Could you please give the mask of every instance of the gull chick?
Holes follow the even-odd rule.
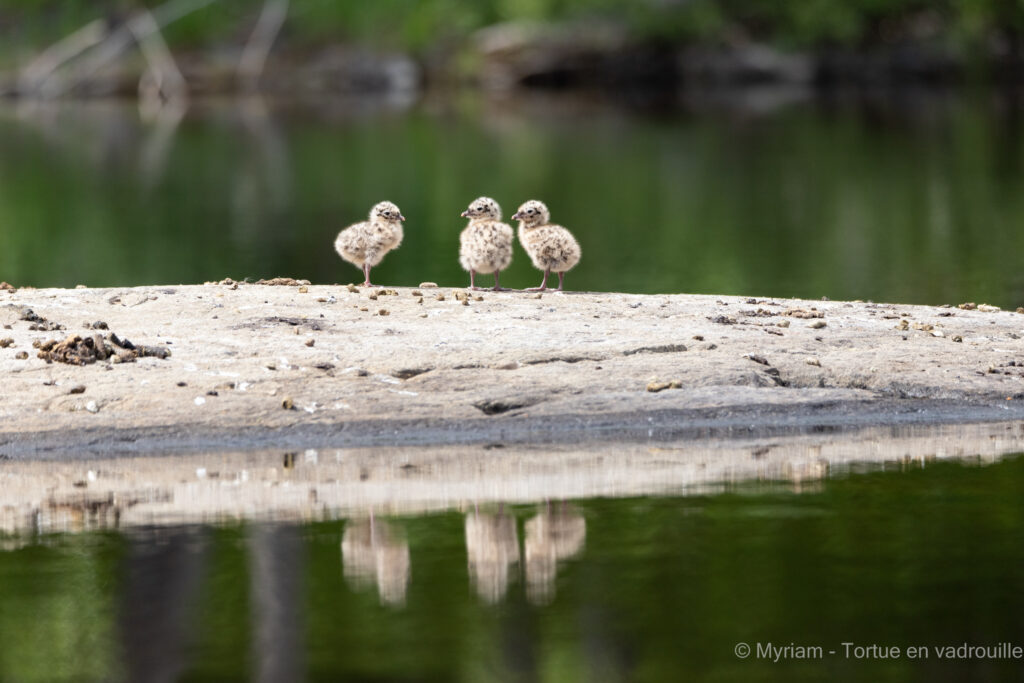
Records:
[[[564,274],[579,262],[581,255],[581,248],[577,241],[567,229],[559,225],[551,224],[549,211],[545,204],[536,200],[530,200],[523,204],[511,218],[519,221],[518,237],[520,241],[536,268],[545,272],[541,286],[526,291],[546,291],[548,275],[553,271],[558,275],[559,281],[558,292],[563,289]]]
[[[501,210],[496,201],[487,197],[479,197],[471,203],[461,216],[469,219],[469,223],[460,235],[460,265],[470,273],[470,287],[475,290],[479,289],[475,284],[475,274],[480,273],[486,274],[493,273],[495,282],[494,291],[501,290],[499,279],[500,271],[508,267],[512,258],[512,244],[514,236],[511,226],[501,221]]]
[[[373,286],[370,282],[370,269],[381,262],[386,253],[399,246],[403,238],[403,231],[401,223],[405,219],[396,205],[386,200],[375,205],[370,211],[369,220],[351,225],[340,232],[335,241],[335,248],[341,258],[362,269],[365,279],[364,286]]]

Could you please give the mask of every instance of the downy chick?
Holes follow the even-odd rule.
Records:
[[[364,276],[364,286],[373,286],[370,281],[370,269],[379,264],[387,253],[400,245],[404,235],[401,223],[405,219],[396,205],[386,200],[375,205],[370,211],[369,220],[351,225],[340,232],[335,241],[335,249],[343,259],[362,269]]]
[[[530,200],[523,204],[511,218],[520,221],[518,232],[519,240],[530,257],[535,267],[543,271],[544,275],[541,285],[526,291],[546,291],[548,275],[552,272],[557,273],[559,278],[558,292],[563,289],[564,274],[579,262],[581,255],[580,245],[570,232],[564,227],[550,223],[550,213],[545,204],[536,200]]]
[[[499,280],[500,271],[508,267],[512,258],[512,245],[514,234],[511,226],[501,221],[501,210],[496,201],[487,197],[479,197],[460,215],[469,219],[469,223],[460,235],[460,265],[470,273],[470,287],[475,290],[479,289],[475,284],[475,275],[493,273],[495,281],[494,291],[501,291]]]

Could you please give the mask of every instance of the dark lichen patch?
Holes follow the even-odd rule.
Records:
[[[646,346],[624,351],[622,355],[627,356],[644,353],[668,353],[683,352],[687,351],[687,347],[682,344],[664,344],[666,345]]]
[[[532,406],[542,402],[539,398],[518,397],[516,398],[494,399],[479,401],[472,405],[487,415],[497,415]]]
[[[563,362],[571,364],[586,361],[598,361],[605,360],[605,356],[582,356],[568,355],[566,356],[556,356],[536,359],[526,360],[522,363],[526,365],[534,365],[558,362]]]
[[[37,356],[48,363],[57,362],[74,365],[85,365],[107,360],[114,362],[132,362],[141,357],[153,357],[165,359],[172,354],[167,347],[136,345],[126,339],[122,339],[112,333],[105,338],[98,334],[90,336],[72,335],[62,341],[54,340],[43,342],[36,342],[32,345],[39,350]]]
[[[431,371],[434,368],[427,367],[422,368],[407,368],[396,370],[391,373],[392,376],[399,379],[406,380],[411,378]]]

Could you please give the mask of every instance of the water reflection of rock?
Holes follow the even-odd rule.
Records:
[[[527,597],[534,604],[548,604],[554,597],[558,562],[572,558],[582,550],[586,535],[586,523],[584,517],[566,502],[554,507],[547,504],[540,513],[526,522],[524,548]]]
[[[410,576],[410,556],[407,540],[399,533],[394,525],[372,517],[368,520],[352,521],[346,526],[341,544],[343,568],[345,578],[355,590],[364,590],[376,584],[382,604],[395,605],[404,605]]]
[[[470,581],[480,598],[489,604],[493,604],[503,599],[508,589],[511,566],[520,562],[518,537],[515,518],[500,509],[497,514],[482,514],[476,511],[466,516],[465,531]]]

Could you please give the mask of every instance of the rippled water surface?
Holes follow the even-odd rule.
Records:
[[[473,505],[420,516],[363,515],[303,523],[230,523],[2,537],[0,575],[0,680],[508,680],[580,681],[773,680],[1010,680],[1020,675],[1021,660],[857,659],[843,655],[844,641],[866,646],[1024,645],[1024,457],[982,466],[969,462],[909,463],[802,484],[734,484],[719,493],[680,497],[560,500],[514,505]],[[823,647],[821,659],[736,657],[737,645],[766,643]]]
[[[459,214],[476,195],[493,195],[509,217],[526,198],[544,198],[557,220],[574,229],[583,245],[583,262],[566,280],[572,289],[823,297],[941,304],[974,301],[1012,307],[1024,305],[1024,191],[1024,106],[1011,95],[927,93],[916,96],[813,100],[770,97],[648,110],[562,98],[485,103],[471,97],[435,95],[420,103],[323,102],[303,109],[258,102],[196,103],[187,113],[168,111],[142,118],[134,105],[105,102],[4,106],[0,111],[0,280],[35,286],[97,286],[195,282],[290,275],[320,282],[350,282],[360,275],[330,248],[338,229],[365,216],[372,203],[386,197],[398,203],[408,218],[404,247],[386,258],[376,279],[385,284],[414,285],[426,280],[457,286],[467,280],[457,264]],[[540,279],[520,250],[503,284],[534,287]]]

